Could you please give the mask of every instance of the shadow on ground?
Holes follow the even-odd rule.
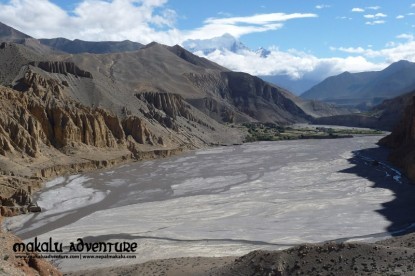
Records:
[[[383,203],[382,208],[376,211],[392,223],[386,230],[395,236],[405,234],[411,232],[415,232],[415,202],[415,185],[408,180],[402,173],[401,177],[397,169],[386,160],[389,152],[387,148],[381,147],[353,151],[353,157],[348,160],[354,166],[348,169],[343,170],[339,172],[356,175],[365,178],[374,183],[372,187],[391,190],[395,197],[392,201]]]

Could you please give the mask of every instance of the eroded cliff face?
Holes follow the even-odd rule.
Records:
[[[15,190],[27,186],[27,182],[22,180],[32,178],[40,181],[42,177],[46,177],[65,172],[65,166],[53,158],[69,158],[76,153],[92,151],[101,152],[117,152],[115,159],[143,158],[143,151],[161,150],[171,142],[168,137],[162,137],[152,132],[145,120],[136,116],[118,117],[109,111],[99,108],[87,107],[65,96],[65,85],[54,79],[49,79],[33,71],[29,68],[16,85],[21,91],[0,86],[0,150],[0,159],[3,176],[0,180],[3,187],[0,194],[4,196],[11,195]],[[86,160],[68,161],[66,171],[98,168],[113,164],[110,159],[99,161],[92,157]],[[30,166],[31,170],[18,172],[13,167],[16,162],[22,167]],[[47,166],[35,166],[36,163],[47,163]]]
[[[54,73],[62,74],[64,75],[71,74],[77,77],[92,78],[92,74],[89,72],[85,71],[81,69],[72,62],[62,61],[39,61],[35,62],[31,62],[28,64],[39,68],[47,72]]]
[[[400,123],[396,126],[391,134],[381,140],[379,144],[387,146],[393,149],[389,157],[391,162],[400,167],[404,170],[408,177],[413,181],[415,181],[415,97],[413,97],[412,102],[405,110],[404,115]]]
[[[52,146],[58,149],[68,146],[76,146],[80,144],[97,147],[108,147],[113,148],[127,143],[126,138],[130,134],[135,142],[141,144],[154,144],[153,140],[157,141],[158,137],[154,137],[146,127],[145,123],[139,118],[131,116],[121,119],[103,109],[87,107],[63,96],[62,90],[64,86],[52,79],[46,79],[28,69],[20,84],[24,82],[25,86],[17,85],[26,89],[21,92],[4,88],[0,91],[2,99],[3,113],[0,128],[2,135],[0,140],[3,145],[3,155],[7,152],[18,152],[34,157],[39,153],[40,145]]]
[[[275,87],[270,85],[257,77],[253,77],[248,74],[236,72],[223,72],[222,75],[227,81],[230,94],[234,104],[238,109],[252,117],[257,118],[261,121],[267,121],[267,118],[271,118],[276,122],[286,123],[287,122],[306,121],[311,119],[311,116],[307,114],[291,99],[281,90]]]
[[[22,58],[16,66],[20,66],[19,70],[15,70],[7,83],[8,87],[0,86],[0,169],[0,196],[6,198],[11,196],[19,189],[27,190],[30,185],[36,191],[45,179],[62,174],[103,168],[133,159],[138,160],[168,156],[185,150],[213,144],[222,144],[224,140],[228,143],[236,143],[244,137],[238,132],[224,132],[229,129],[201,112],[184,99],[181,95],[164,91],[156,87],[150,87],[149,92],[141,91],[132,99],[133,105],[123,107],[121,112],[117,112],[117,108],[107,109],[101,107],[100,102],[109,98],[98,98],[97,104],[85,105],[70,93],[81,87],[87,93],[96,89],[91,78],[92,74],[69,62],[52,61],[48,62],[39,61],[23,63],[31,56]],[[21,50],[18,46],[4,45],[13,54]],[[3,213],[14,214],[16,210],[4,210]]]
[[[146,103],[148,110],[140,110],[146,118],[155,120],[163,126],[178,132],[180,125],[179,120],[181,119],[186,121],[190,124],[193,122],[210,129],[214,130],[213,126],[194,115],[193,107],[183,99],[183,97],[177,94],[164,92],[143,92],[135,96],[145,103]]]
[[[305,112],[282,89],[275,87],[258,78],[245,73],[227,71],[219,73],[213,73],[197,74],[193,73],[185,74],[185,77],[195,86],[205,92],[208,96],[202,99],[192,99],[190,102],[207,114],[223,122],[245,122],[254,120],[278,122],[285,124],[291,122],[305,122],[313,118]]]

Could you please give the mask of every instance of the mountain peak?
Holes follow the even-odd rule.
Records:
[[[201,51],[206,55],[218,50],[224,51],[222,50],[230,51],[236,53],[243,50],[248,50],[248,48],[234,37],[228,33],[226,33],[221,36],[208,39],[190,39],[183,42],[183,47],[192,52],[196,52]]]
[[[405,68],[409,66],[414,66],[415,64],[415,63],[411,62],[407,60],[400,60],[398,61],[393,63],[384,70],[393,69],[398,70],[402,68]]]
[[[415,63],[405,60],[400,60],[389,65],[388,67],[381,71],[382,72],[382,76],[386,77],[387,76],[394,74],[403,70],[411,70],[409,69],[415,70]]]
[[[415,89],[415,82],[413,77],[415,72],[415,63],[406,60],[402,60],[391,64],[386,68],[381,71],[365,72],[356,73],[344,72],[336,76],[331,76],[302,94],[302,97],[308,99],[317,99],[324,100],[339,104],[359,105],[364,104],[376,104],[381,100],[395,97],[403,94]]]
[[[148,48],[156,46],[163,45],[157,42],[153,41],[154,42],[151,42],[145,45],[143,48]]]
[[[262,47],[260,47],[256,52],[259,56],[260,54],[260,57],[264,58],[268,57],[268,55],[272,54],[270,53],[272,52]]]
[[[400,60],[394,63],[398,64],[410,64],[411,62],[407,60]]]

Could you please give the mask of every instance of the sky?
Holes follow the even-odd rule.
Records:
[[[207,1],[175,0],[83,0],[79,1],[59,0],[0,0],[0,21],[36,38],[65,37],[71,39],[96,40],[131,40],[145,44],[155,41],[169,45],[180,44],[189,39],[209,39],[228,33],[253,50],[239,53],[223,51],[214,52],[205,56],[231,69],[258,75],[286,74],[294,79],[309,78],[321,78],[345,71],[355,72],[382,69],[391,63],[403,59],[415,61],[415,0],[334,0],[330,1],[304,0],[211,0]],[[260,47],[268,49],[272,52],[266,57],[259,57],[254,51]]]

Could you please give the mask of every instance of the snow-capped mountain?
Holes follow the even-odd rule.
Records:
[[[252,50],[230,34],[225,34],[221,36],[208,39],[185,40],[181,45],[188,50],[196,54],[212,60],[232,70],[240,71],[244,71],[258,76],[269,82],[274,83],[288,89],[298,95],[310,88],[322,80],[316,80],[304,78],[292,78],[288,73],[283,70],[279,73],[275,74],[264,74],[247,71],[241,64],[242,59],[242,65],[249,64],[251,69],[257,66],[262,67],[271,62],[278,70],[280,66],[278,62],[284,59],[277,56],[273,57],[272,55],[272,51],[261,47],[256,50]]]
[[[257,51],[256,49],[256,53],[261,57],[264,58],[268,57],[268,55],[272,54],[270,53],[272,52],[262,47],[260,47]]]
[[[190,39],[183,42],[182,45],[184,48],[192,52],[202,52],[205,56],[217,50],[223,51],[225,50],[230,51],[235,53],[239,53],[243,51],[250,51],[250,49],[243,44],[230,34],[224,34],[224,35],[210,39]]]

